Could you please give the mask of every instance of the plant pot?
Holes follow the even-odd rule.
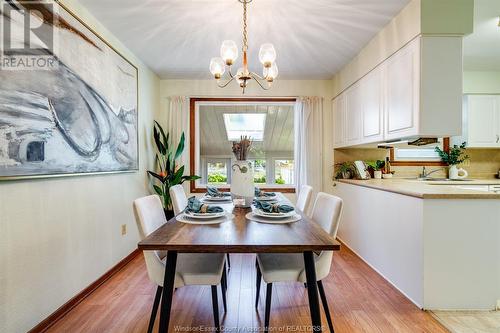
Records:
[[[455,165],[450,165],[448,169],[448,178],[453,180],[454,179],[462,179],[467,177],[468,176],[468,172],[464,169],[463,168],[459,168]]]
[[[245,160],[236,160],[232,166],[231,189],[231,193],[234,199],[236,199],[234,202],[235,207],[250,207],[253,201],[255,188],[254,185],[254,173],[252,168],[251,163]]]
[[[173,218],[175,215],[173,210],[165,209],[164,210],[165,216],[167,220],[167,221]]]
[[[342,179],[348,179],[352,178],[352,175],[350,171],[345,171],[341,173]]]
[[[374,173],[374,178],[377,179],[382,179],[382,171],[380,170],[375,170]]]

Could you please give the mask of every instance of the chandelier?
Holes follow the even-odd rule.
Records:
[[[253,0],[237,0],[243,4],[243,45],[242,49],[243,55],[243,67],[240,67],[234,75],[230,69],[238,57],[238,48],[236,43],[231,40],[227,40],[223,41],[220,51],[221,57],[212,58],[210,62],[210,71],[217,81],[217,85],[221,88],[228,86],[234,79],[242,89],[243,95],[250,79],[256,81],[261,88],[265,90],[270,89],[272,83],[278,74],[278,68],[275,62],[276,58],[276,52],[274,46],[269,43],[262,44],[259,51],[259,59],[263,66],[263,72],[262,76],[254,72],[249,71],[248,67],[247,52],[248,48],[247,27],[247,5]],[[225,82],[221,80],[226,70],[226,66],[228,76]]]

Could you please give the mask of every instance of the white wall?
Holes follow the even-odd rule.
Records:
[[[148,193],[148,182],[144,171],[153,164],[150,141],[152,121],[159,109],[159,78],[146,67],[105,29],[76,1],[64,0],[66,5],[139,68],[139,122],[140,160],[138,172],[118,174],[0,182],[0,332],[26,332],[98,278],[137,247],[138,235],[132,209],[132,200]],[[128,235],[121,236],[121,224],[127,224]]]
[[[464,71],[463,83],[464,93],[467,94],[500,94],[500,72],[496,71]]]
[[[279,80],[279,77],[274,83],[272,88],[267,91],[262,90],[256,83],[250,84],[244,96],[236,82],[223,89],[217,87],[215,80],[161,80],[161,90],[162,110],[166,110],[168,106],[167,99],[170,96],[211,97],[284,97],[311,96],[322,96],[324,99],[324,121],[323,134],[324,138],[323,143],[323,190],[327,190],[331,189],[332,159],[333,148],[332,143],[331,109],[332,85],[332,80]],[[167,120],[160,117],[160,121],[165,124]]]

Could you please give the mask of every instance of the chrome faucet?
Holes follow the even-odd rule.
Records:
[[[419,178],[427,178],[432,174],[439,171],[443,170],[445,168],[440,168],[433,170],[429,172],[428,173],[425,166],[423,166],[422,171],[422,172],[419,176]]]

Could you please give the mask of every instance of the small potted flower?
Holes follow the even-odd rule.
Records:
[[[463,142],[460,146],[456,145],[450,148],[448,152],[443,150],[438,147],[434,148],[444,163],[448,165],[448,179],[460,179],[465,178],[469,175],[466,170],[462,168],[458,169],[457,165],[461,164],[465,161],[469,159],[469,155],[465,154],[466,146],[466,142]]]
[[[335,179],[349,179],[353,177],[353,167],[351,163],[349,162],[344,162],[342,163],[338,163],[334,166],[336,169]]]
[[[368,167],[367,168],[372,176],[376,179],[382,179],[382,170],[384,169],[385,165],[385,161],[381,160],[378,160],[374,161],[370,161],[366,162],[366,163]]]

